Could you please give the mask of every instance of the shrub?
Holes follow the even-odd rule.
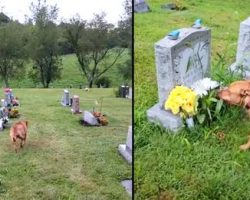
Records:
[[[99,89],[101,86],[105,88],[109,88],[109,87],[111,84],[111,80],[107,77],[104,76],[100,78],[94,83],[96,84]]]

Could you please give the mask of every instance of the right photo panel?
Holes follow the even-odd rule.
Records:
[[[224,2],[220,0],[174,0],[170,1],[162,0],[134,0],[134,132],[134,199],[154,199],[167,200],[182,199],[187,200],[202,199],[250,199],[249,185],[250,177],[250,85],[250,1],[240,1],[232,0]]]

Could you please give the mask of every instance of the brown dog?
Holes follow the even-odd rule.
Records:
[[[218,92],[218,97],[226,102],[231,105],[238,105],[243,107],[247,109],[249,115],[250,117],[250,109],[249,111],[250,105],[250,80],[245,80],[241,81],[236,81],[231,84],[227,88],[223,89]]]
[[[236,81],[231,84],[227,88],[223,89],[218,92],[218,97],[226,102],[231,105],[237,105],[241,106],[246,109],[249,117],[250,117],[250,80],[244,80],[242,81]],[[250,136],[249,139],[247,143],[240,146],[241,151],[242,150],[246,150],[250,148]]]
[[[15,122],[17,123],[13,124],[10,130],[10,135],[12,143],[14,147],[16,154],[17,152],[17,141],[20,140],[20,148],[22,148],[26,141],[27,135],[28,125],[28,121],[24,120],[23,121]]]

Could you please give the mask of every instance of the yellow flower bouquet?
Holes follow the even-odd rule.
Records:
[[[168,98],[165,102],[164,108],[167,110],[171,110],[173,114],[180,114],[180,116],[184,118],[188,118],[193,116],[197,113],[198,101],[198,97],[196,93],[191,89],[187,87],[183,86],[176,86],[170,93]]]

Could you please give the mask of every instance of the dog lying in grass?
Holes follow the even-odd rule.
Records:
[[[231,84],[226,88],[223,89],[218,92],[218,97],[226,102],[230,105],[237,105],[242,107],[246,109],[247,112],[249,117],[250,117],[250,80],[244,80],[240,81],[236,81]],[[240,148],[242,150],[246,150],[250,148],[250,138],[249,136],[249,141],[245,144],[241,145]]]
[[[28,125],[28,121],[24,120],[17,122],[14,124],[12,126],[10,130],[10,135],[13,147],[14,147],[16,153],[17,153],[18,145],[18,140],[20,143],[20,147],[21,149],[24,145],[26,141],[27,135]]]
[[[231,84],[226,88],[223,89],[218,92],[218,97],[226,102],[231,105],[238,105],[243,107],[249,110],[250,106],[250,80],[245,80],[241,81],[236,81]],[[250,112],[249,113],[250,115]]]

